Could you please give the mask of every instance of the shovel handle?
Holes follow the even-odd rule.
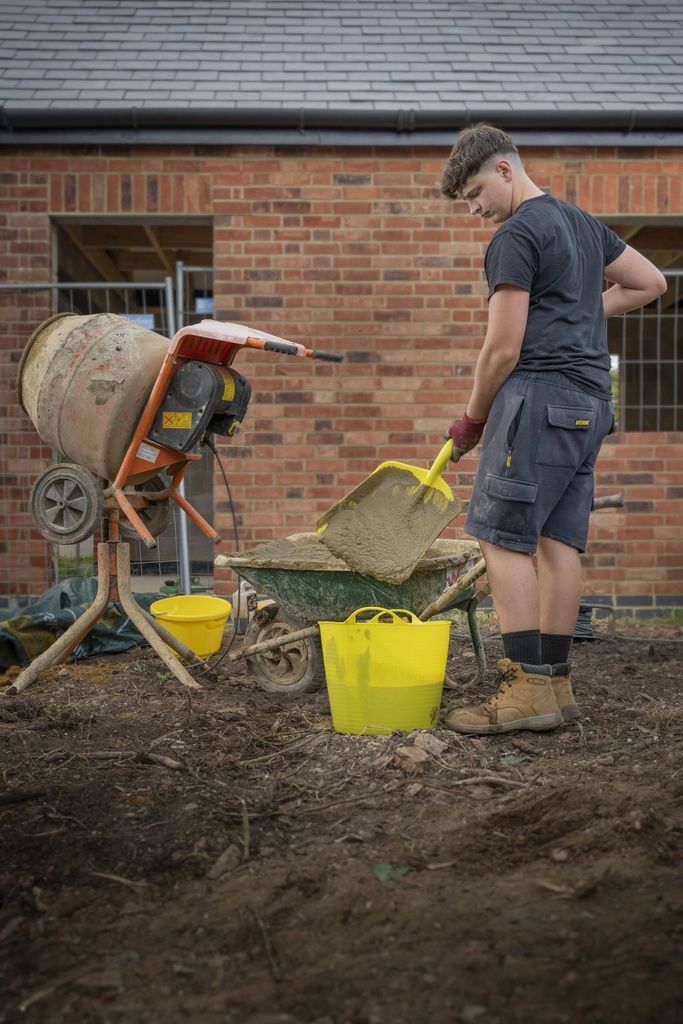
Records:
[[[428,474],[424,481],[424,486],[432,486],[435,480],[437,480],[443,473],[448,464],[451,459],[453,451],[458,451],[458,449],[454,449],[452,440],[450,437],[443,446],[429,470]]]

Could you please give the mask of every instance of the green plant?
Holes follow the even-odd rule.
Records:
[[[663,624],[669,626],[683,626],[683,609],[673,609],[668,611],[663,615],[657,617],[657,620]]]
[[[77,559],[73,556],[60,556],[58,560],[58,568],[59,578],[63,579],[68,577],[77,575],[82,576],[93,576],[95,567],[94,558],[91,554],[86,556],[81,556]]]
[[[657,626],[678,627],[683,627],[683,609],[671,609],[650,615],[637,616],[630,612],[619,614],[616,619],[616,627],[618,632],[624,628],[642,627],[647,626],[656,628]]]

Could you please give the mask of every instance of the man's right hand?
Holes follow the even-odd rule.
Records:
[[[472,419],[465,412],[462,417],[450,426],[445,437],[451,437],[453,441],[453,453],[450,460],[457,462],[462,455],[472,450],[479,442],[483,434],[487,419],[478,420]]]

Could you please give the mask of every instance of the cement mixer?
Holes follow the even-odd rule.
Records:
[[[14,695],[29,685],[47,666],[63,663],[113,601],[120,601],[126,614],[176,678],[191,690],[202,688],[180,661],[203,666],[199,656],[136,603],[130,586],[130,540],[139,538],[151,549],[170,519],[169,501],[175,501],[207,537],[220,541],[218,534],[197,512],[178,489],[190,460],[202,458],[196,450],[211,432],[231,437],[245,416],[251,393],[249,382],[230,365],[239,351],[246,348],[339,362],[343,357],[309,349],[299,344],[237,324],[209,320],[181,329],[170,341],[126,319],[109,313],[83,316],[62,313],[42,323],[27,342],[17,376],[18,399],[43,441],[70,461],[49,466],[37,479],[31,494],[31,513],[41,534],[53,543],[76,544],[92,535],[104,516],[107,522],[106,540],[98,545],[98,590],[91,606],[17,677],[5,694]]]
[[[195,451],[207,434],[232,435],[243,420],[251,395],[250,383],[230,365],[241,348],[256,348],[285,354],[339,361],[341,356],[317,351],[241,325],[209,320],[181,329],[171,341],[122,317],[108,313],[83,316],[61,313],[42,323],[27,342],[16,379],[19,402],[43,441],[69,460],[47,468],[36,481],[31,496],[31,514],[40,533],[53,543],[76,544],[95,533],[108,499],[114,499],[126,517],[121,523],[121,536],[128,540],[140,539],[151,549],[170,520],[169,500],[174,500],[209,538],[221,539],[178,490],[189,461],[202,457]]]

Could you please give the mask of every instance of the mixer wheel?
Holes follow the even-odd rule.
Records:
[[[96,476],[78,464],[63,463],[49,467],[35,480],[30,499],[30,512],[39,532],[50,542],[64,545],[77,544],[92,536],[103,518],[104,498],[102,488]]]
[[[140,518],[153,537],[159,536],[169,525],[171,518],[170,498],[166,498],[159,501],[152,501],[144,508],[137,510]],[[138,492],[158,492],[166,489],[169,485],[158,475],[142,483],[135,485],[134,490]],[[121,539],[127,542],[139,541],[140,537],[134,527],[123,515],[119,522],[119,532]]]
[[[262,625],[255,619],[248,625],[244,641],[245,646],[282,638],[283,646],[246,658],[248,671],[262,689],[281,694],[310,692],[318,689],[326,682],[320,637],[312,637],[286,644],[286,636],[303,628],[305,624],[280,608],[271,620]]]

